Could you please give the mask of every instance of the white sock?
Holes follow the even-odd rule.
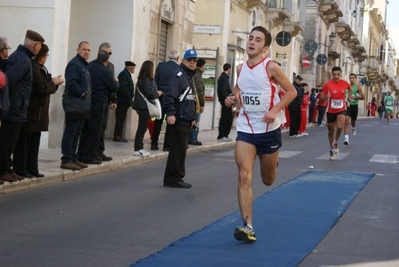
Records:
[[[344,136],[346,140],[347,139],[349,138],[349,135],[346,135]]]

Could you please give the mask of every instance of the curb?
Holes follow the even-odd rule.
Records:
[[[165,159],[168,157],[168,152],[163,152],[150,154],[150,156],[143,158],[134,156],[122,157],[117,157],[110,161],[97,165],[89,165],[88,168],[77,171],[69,170],[65,170],[55,167],[43,170],[45,177],[41,178],[27,178],[21,181],[11,183],[7,182],[0,186],[0,194],[3,194],[11,192],[45,185],[65,181],[72,180],[104,172],[108,172],[122,168],[144,164]],[[199,146],[191,147],[187,150],[187,155],[202,152],[220,149],[234,145],[237,142],[233,141]]]

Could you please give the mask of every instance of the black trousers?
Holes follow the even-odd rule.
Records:
[[[127,109],[128,110],[130,106],[127,106],[118,104],[116,109],[115,112],[115,120],[116,120],[115,124],[114,133],[114,137],[122,137],[123,128],[125,121],[127,113]]]
[[[185,176],[185,162],[187,150],[189,133],[190,133],[190,126],[183,126],[174,124],[176,125],[170,125],[170,135],[171,139],[170,148],[169,152],[165,171],[164,176],[164,183],[175,183],[181,181]]]
[[[153,133],[151,139],[151,145],[154,146],[158,146],[159,137],[163,122],[163,119],[159,119],[161,120],[155,120],[154,122],[154,126]],[[164,139],[163,148],[170,148],[170,125],[168,124],[167,123],[166,127]]]
[[[290,125],[289,134],[290,136],[297,135],[298,135],[299,127],[300,127],[301,115],[300,107],[288,107],[288,108],[290,115]]]
[[[219,122],[218,136],[217,139],[220,139],[224,137],[228,137],[229,134],[232,126],[234,113],[233,115],[231,107],[228,107],[223,104],[222,105],[221,112],[221,116]]]
[[[21,122],[12,122],[5,120],[1,121],[0,134],[0,175],[2,175],[10,172],[12,164],[11,156],[13,153],[17,141],[21,126]]]
[[[134,150],[137,151],[143,149],[143,142],[144,136],[147,130],[147,128],[148,122],[150,118],[148,110],[136,110],[136,111],[138,115],[138,125],[135,136],[134,145]]]
[[[105,149],[105,145],[104,140],[105,136],[105,132],[107,128],[108,116],[109,112],[109,108],[106,104],[104,111],[104,117],[103,121],[102,130],[99,142],[98,149],[98,153],[96,154],[100,155],[104,153]]]
[[[323,119],[326,109],[326,107],[320,107],[319,105],[318,110],[318,115],[317,124],[320,125],[322,124]]]
[[[84,121],[84,123],[80,140],[78,150],[78,157],[79,161],[84,162],[88,162],[94,160],[97,154],[98,150],[98,146],[102,130],[103,124],[105,104],[92,103],[90,113],[90,119]]]
[[[38,159],[40,143],[41,131],[34,132],[30,131],[20,130],[20,131],[13,155],[13,168],[14,172],[20,175],[25,175],[26,173],[33,174],[39,174],[38,163]]]

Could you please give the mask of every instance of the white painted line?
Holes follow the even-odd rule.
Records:
[[[299,154],[303,153],[303,151],[279,151],[279,158],[290,158]]]
[[[379,154],[375,154],[369,161],[370,162],[384,163],[395,164],[398,162],[398,156],[394,155]]]

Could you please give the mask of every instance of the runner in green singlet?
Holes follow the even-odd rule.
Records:
[[[358,115],[358,100],[364,100],[365,96],[360,85],[357,81],[357,77],[356,74],[352,73],[349,75],[350,79],[350,83],[352,90],[352,94],[353,98],[350,102],[350,106],[347,110],[346,116],[345,119],[344,136],[345,138],[344,145],[349,145],[349,123],[351,123],[353,136],[357,135],[356,134],[356,122]]]
[[[388,95],[384,97],[386,98],[384,99],[385,107],[385,111],[387,119],[387,124],[389,124],[391,115],[393,115],[393,108],[395,97],[391,95],[391,91],[388,91]]]

